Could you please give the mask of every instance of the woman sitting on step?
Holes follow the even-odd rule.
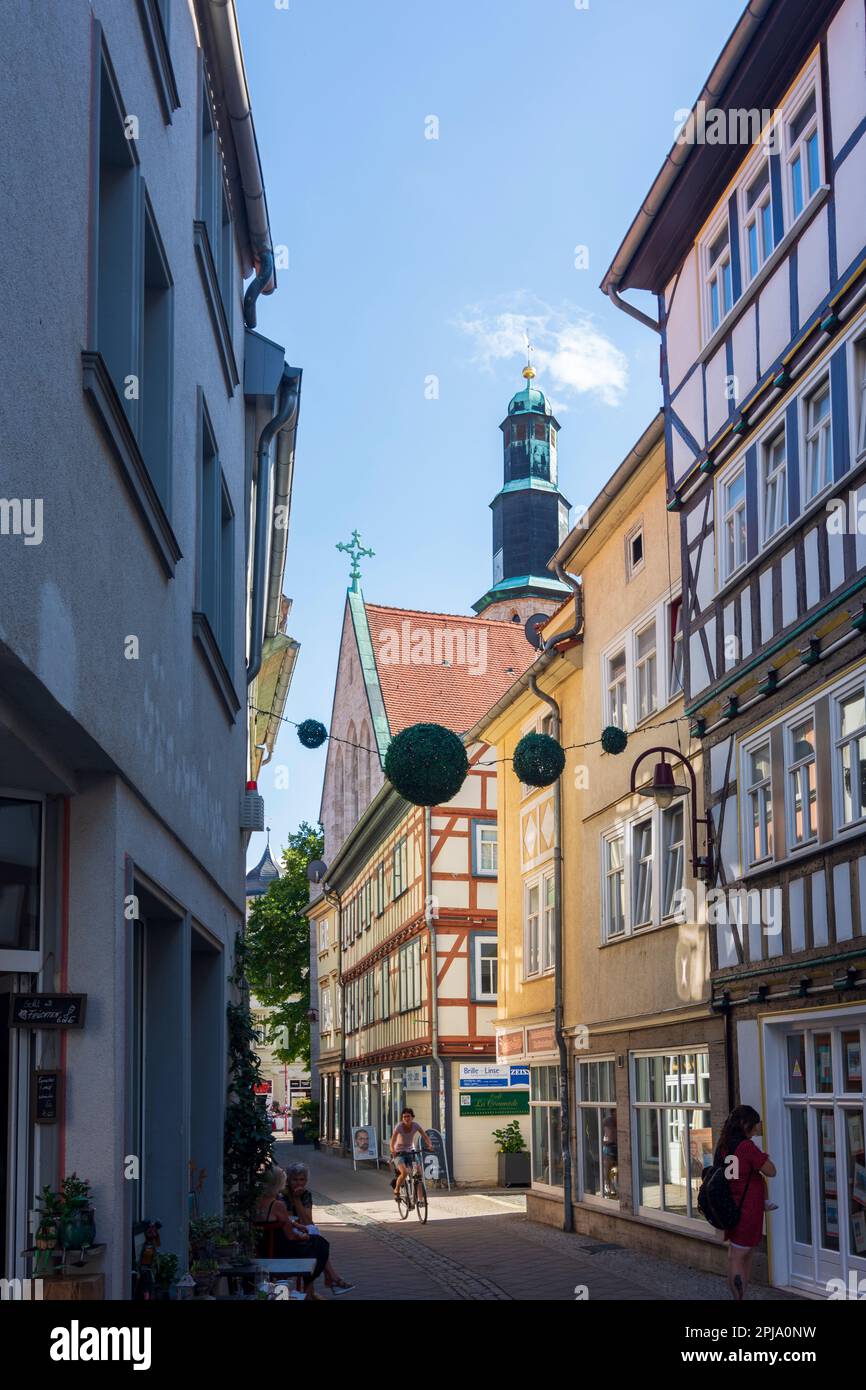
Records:
[[[306,1165],[300,1162],[294,1162],[287,1169],[287,1181],[284,1196],[289,1212],[306,1227],[313,1226],[313,1198],[309,1186],[309,1170]],[[330,1258],[324,1270],[325,1285],[336,1296],[347,1292],[355,1286],[340,1277],[336,1272]]]
[[[274,1164],[265,1175],[263,1189],[256,1203],[254,1225],[257,1238],[258,1254],[261,1259],[314,1259],[316,1263],[313,1273],[302,1276],[308,1299],[319,1299],[313,1288],[313,1283],[324,1270],[328,1262],[330,1249],[328,1242],[318,1234],[312,1234],[289,1210],[281,1195],[286,1185],[286,1172]]]

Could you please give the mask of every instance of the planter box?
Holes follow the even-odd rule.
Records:
[[[504,1187],[519,1186],[531,1186],[531,1165],[529,1150],[515,1153],[498,1153],[498,1177],[499,1185]]]

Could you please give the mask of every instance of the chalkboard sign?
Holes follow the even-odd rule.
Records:
[[[34,1074],[34,1116],[36,1123],[46,1124],[56,1122],[58,1118],[59,1107],[60,1075],[59,1071],[38,1069]]]
[[[79,1028],[83,1026],[86,1008],[87,994],[11,994],[9,1027],[52,1028]]]

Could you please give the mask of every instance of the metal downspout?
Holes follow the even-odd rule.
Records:
[[[606,293],[615,306],[644,325],[657,333],[661,333],[660,324],[653,318],[623,299],[612,283],[607,286]]]
[[[559,1055],[559,1091],[560,1095],[564,1209],[562,1230],[569,1232],[574,1230],[572,1199],[569,1087],[569,1065],[566,1041],[563,1032],[563,972],[562,911],[562,843],[561,779],[557,778],[554,788],[554,868],[555,890],[554,918],[555,922],[554,941],[555,988],[554,1025],[556,1043]],[[529,680],[529,686],[535,696],[550,707],[553,717],[553,737],[559,740],[561,724],[560,707],[555,699],[541,690],[533,673]]]
[[[257,449],[256,501],[253,559],[253,585],[249,640],[249,662],[247,670],[247,684],[251,684],[259,672],[262,662],[268,524],[270,513],[269,505],[271,465],[270,460],[270,448],[275,435],[292,421],[297,411],[299,395],[299,376],[285,364],[279,391],[280,405],[276,415],[263,427]]]
[[[447,1149],[445,1102],[446,1077],[443,1061],[439,1053],[437,958],[435,920],[432,897],[432,871],[431,854],[432,850],[431,811],[429,806],[424,808],[425,850],[424,890],[425,896],[425,920],[428,927],[430,962],[431,1052],[438,1073],[437,1116],[443,1139],[443,1146]],[[441,1100],[442,1115],[438,1115]],[[453,1170],[453,1161],[449,1161]]]
[[[260,256],[261,265],[260,269],[245,291],[243,303],[243,311],[245,327],[251,330],[255,329],[257,324],[257,316],[256,303],[258,298],[273,277],[274,261],[273,253],[268,249],[262,249]]]

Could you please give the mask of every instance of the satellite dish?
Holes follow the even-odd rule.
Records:
[[[307,867],[307,877],[313,884],[317,884],[321,883],[327,873],[327,864],[322,860],[312,860]]]
[[[533,647],[537,649],[541,646],[542,640],[539,628],[548,621],[549,615],[545,613],[535,613],[526,622],[524,626],[524,632],[527,640]]]

